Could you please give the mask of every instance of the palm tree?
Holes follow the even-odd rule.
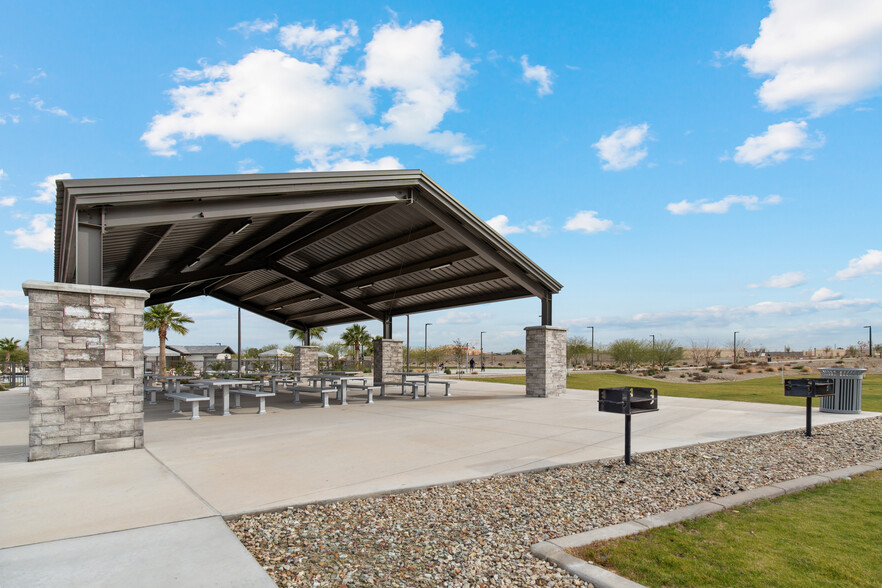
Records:
[[[327,331],[327,329],[323,327],[309,328],[310,341],[321,341],[324,335]],[[289,335],[292,339],[296,338],[303,344],[305,344],[305,331],[294,328],[289,329]]]
[[[11,354],[18,349],[18,345],[20,342],[20,340],[12,338],[2,338],[0,341],[0,351],[5,352],[5,360],[7,364],[10,360]]]
[[[358,359],[359,349],[363,346],[370,343],[371,337],[364,325],[354,324],[343,332],[341,336],[343,343],[349,346],[353,349],[356,361]]]
[[[158,331],[159,337],[159,354],[160,371],[161,375],[166,375],[166,348],[165,350],[168,328],[181,335],[186,335],[189,331],[184,325],[187,323],[194,323],[193,319],[173,309],[171,304],[159,304],[151,307],[144,312],[144,329],[148,331]]]

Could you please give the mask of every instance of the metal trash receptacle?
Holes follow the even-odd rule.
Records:
[[[819,368],[820,375],[825,378],[832,378],[834,382],[834,395],[821,398],[820,403],[820,411],[847,414],[857,414],[861,412],[861,400],[863,375],[868,370],[861,368]]]

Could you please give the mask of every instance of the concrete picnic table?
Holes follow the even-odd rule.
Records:
[[[166,376],[158,375],[160,376],[154,375],[151,379],[162,382],[163,391],[168,391],[168,383],[174,383],[174,393],[181,393],[181,380],[189,380],[193,378],[193,376],[176,376],[164,375]]]
[[[401,390],[402,396],[405,392],[405,386],[407,378],[422,379],[426,392],[428,389],[428,385],[431,374],[427,371],[425,372],[389,372],[389,375],[397,376],[401,376]],[[413,398],[417,398],[415,389]]]
[[[320,381],[323,388],[326,382],[330,382],[330,384],[338,389],[338,395],[342,405],[347,405],[347,385],[349,381],[361,380],[363,385],[366,385],[367,377],[362,377],[338,375],[321,374],[313,376],[308,376],[306,379],[312,384],[316,381]]]
[[[215,410],[215,398],[214,391],[215,387],[221,387],[223,394],[223,412],[221,416],[230,416],[229,403],[230,387],[234,386],[251,385],[255,384],[255,381],[242,379],[198,379],[191,382],[195,384],[202,384],[208,386],[209,407],[210,412]]]
[[[295,383],[299,376],[299,370],[288,372],[263,372],[253,373],[250,375],[258,376],[260,379],[259,385],[261,390],[264,390],[264,382],[267,377],[269,377],[271,392],[275,395],[278,391],[278,380],[286,377],[289,375],[294,375]]]

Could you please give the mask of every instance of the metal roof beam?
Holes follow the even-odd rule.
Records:
[[[334,289],[321,284],[285,266],[278,262],[270,262],[269,268],[283,276],[288,278],[310,289],[339,303],[352,308],[372,318],[379,320],[383,320],[383,312],[374,309],[367,305],[342,294]]]
[[[386,239],[371,246],[360,248],[355,252],[304,271],[304,275],[311,277],[346,265],[350,263],[412,243],[443,231],[444,229],[436,225],[430,225],[414,231],[409,231],[391,239]]]
[[[233,263],[240,257],[253,249],[263,247],[274,240],[280,232],[284,231],[309,214],[308,211],[285,215],[276,220],[271,222],[257,230],[252,229],[255,233],[250,235],[241,242],[228,250],[219,254],[218,259],[212,261],[208,267],[213,267],[217,265]]]
[[[244,188],[236,198],[212,198],[207,194],[197,192],[184,202],[167,202],[159,206],[152,198],[154,194],[144,194],[151,197],[137,200],[138,204],[130,204],[132,200],[120,205],[107,207],[104,225],[108,228],[178,222],[202,218],[215,220],[248,216],[259,216],[328,209],[350,208],[397,203],[407,198],[407,191],[402,189],[382,190],[358,193],[342,192],[289,195],[261,198],[251,198]]]
[[[171,233],[174,228],[173,224],[161,226],[156,232],[151,231],[147,233],[151,240],[142,247],[135,249],[136,255],[127,261],[124,269],[119,274],[123,280],[130,281],[135,273],[146,263],[149,258],[156,250],[167,236]],[[147,252],[139,253],[145,250]]]
[[[414,314],[436,310],[455,308],[475,305],[493,302],[526,298],[531,298],[535,295],[523,290],[512,290],[500,292],[483,294],[470,297],[458,298],[454,301],[446,300],[396,308],[392,309],[394,316],[401,316],[409,314]]]
[[[264,310],[270,311],[271,310],[278,310],[287,306],[299,303],[318,299],[322,296],[313,292],[281,300],[264,306]]]
[[[221,291],[214,291],[210,296],[227,303],[241,308],[270,320],[296,328],[303,330],[307,327],[301,323],[294,321],[289,322],[286,318],[263,310],[260,307],[250,303],[244,303],[239,301],[233,296],[231,296]]]
[[[338,290],[342,292],[350,289],[373,284],[381,281],[404,276],[436,267],[451,264],[461,260],[477,257],[478,254],[469,249],[465,249],[409,265],[396,268],[381,273],[368,275],[362,278],[333,286]]]
[[[272,252],[270,256],[273,260],[277,261],[318,241],[335,234],[385,210],[388,206],[371,206],[346,211],[342,214],[326,218],[331,215],[324,216],[303,228],[291,241]]]
[[[215,291],[223,288],[230,285],[235,282],[243,278],[246,274],[239,274],[237,275],[229,276],[222,279],[206,289],[206,295],[209,295]]]
[[[255,271],[266,269],[266,262],[263,260],[242,262],[234,265],[221,268],[212,268],[176,274],[165,275],[152,278],[116,283],[115,286],[136,289],[145,289],[149,291],[192,283],[249,273]]]
[[[261,295],[292,284],[293,282],[289,279],[284,279],[246,293],[238,298],[241,301],[245,301],[257,297]]]
[[[542,298],[546,296],[546,288],[528,277],[526,273],[515,264],[505,259],[482,240],[476,237],[461,225],[453,220],[424,198],[414,199],[414,204],[427,216],[450,232],[478,253],[480,257],[492,265],[505,272],[511,278],[536,296]]]
[[[208,254],[211,250],[219,245],[224,240],[232,234],[243,229],[251,224],[251,219],[233,219],[222,223],[219,227],[190,247],[172,263],[166,271],[173,273],[179,273],[185,269],[195,265],[199,263],[201,257]]]
[[[314,316],[346,309],[348,306],[341,304],[332,305],[304,311],[288,315],[288,320],[292,320]]]
[[[372,304],[392,300],[401,299],[422,294],[482,283],[509,277],[505,272],[497,271],[495,272],[487,272],[475,275],[468,276],[444,282],[437,282],[402,291],[395,291],[388,293],[362,299],[361,302],[368,304]]]
[[[204,295],[205,289],[201,283],[194,286],[188,284],[185,287],[167,292],[169,293],[152,295],[145,303],[145,307],[160,304],[165,304],[177,301]]]

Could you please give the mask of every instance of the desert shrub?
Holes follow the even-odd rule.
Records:
[[[767,372],[775,372],[776,370],[776,369],[772,367],[768,367],[764,370]]]
[[[746,372],[743,370],[739,370],[735,373],[738,375],[744,375]]]
[[[710,368],[708,367],[703,367],[701,371],[705,373],[709,373],[710,372]]]
[[[680,377],[681,378],[685,378],[687,377],[686,374],[680,374],[679,378]]]

